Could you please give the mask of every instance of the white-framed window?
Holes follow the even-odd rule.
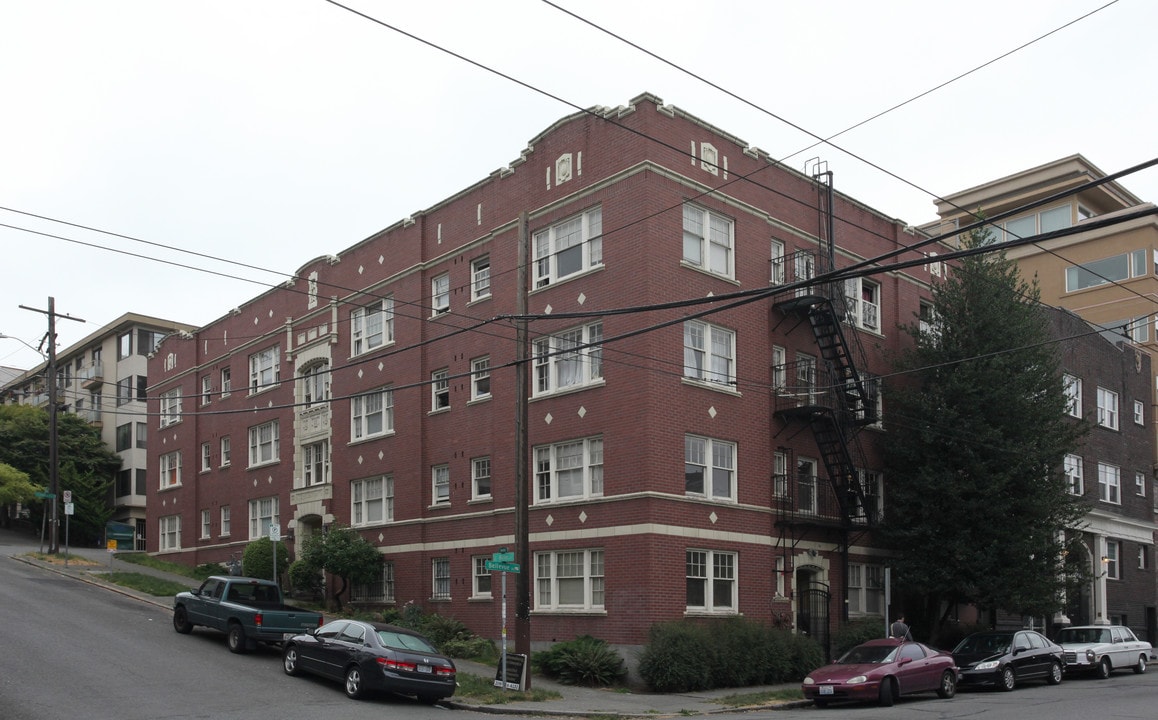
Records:
[[[1141,426],[1144,425],[1144,403],[1140,400],[1134,400],[1134,411],[1133,413],[1134,423]]]
[[[450,408],[450,390],[449,371],[446,367],[432,372],[431,377],[431,412],[434,412]]]
[[[537,338],[533,345],[533,361],[535,378],[534,395],[539,396],[581,387],[603,383],[602,352],[603,326],[601,321],[548,336]]]
[[[849,615],[884,615],[884,568],[880,565],[850,563],[848,567],[849,576],[847,596]]]
[[[1080,418],[1082,415],[1081,400],[1082,402],[1082,382],[1081,378],[1067,374],[1063,374],[1063,390],[1066,400],[1066,412],[1071,416]]]
[[[179,422],[181,418],[182,408],[182,403],[181,390],[178,388],[165,392],[160,395],[160,427],[163,428]]]
[[[231,521],[231,511],[229,505],[223,505],[220,509],[220,536],[229,536],[231,533],[231,529],[230,525]]]
[[[387,388],[356,396],[351,401],[351,436],[353,440],[357,440],[394,432],[393,394],[392,390]]]
[[[603,438],[596,437],[536,447],[534,451],[536,488],[535,502],[539,504],[603,495]]]
[[[786,390],[787,382],[786,349],[779,346],[773,346],[772,353],[772,383],[774,391],[779,392]]]
[[[776,451],[773,456],[774,461],[773,466],[773,495],[777,498],[787,498],[789,487],[788,462],[788,455],[784,452]]]
[[[581,549],[573,550],[535,553],[535,581],[536,585],[535,604],[537,610],[601,610],[604,606],[604,552],[600,549]]]
[[[317,363],[303,370],[301,374],[302,392],[302,401],[307,407],[328,402],[330,395],[330,373],[328,367],[325,363]]]
[[[1140,472],[1136,472],[1135,477],[1135,492],[1137,496],[1145,497],[1146,493],[1146,486],[1147,482],[1145,473]]]
[[[394,343],[394,299],[392,294],[351,311],[351,353],[356,356],[370,350]]]
[[[864,497],[864,506],[856,509],[853,520],[859,524],[866,524],[870,518],[880,518],[883,511],[883,491],[884,485],[882,472],[857,468],[856,473],[861,492]]]
[[[683,207],[683,261],[690,265],[727,278],[734,278],[733,229],[733,221],[726,216],[699,206],[685,203]]]
[[[275,462],[278,460],[280,447],[279,436],[279,422],[274,420],[249,428],[249,467]]]
[[[303,461],[303,482],[305,487],[329,483],[330,477],[330,457],[328,440],[302,445]]]
[[[175,451],[161,455],[159,459],[160,489],[165,489],[181,485],[181,451]]]
[[[444,273],[435,277],[431,280],[432,310],[435,315],[444,313],[450,311],[450,280],[449,273]]]
[[[1108,578],[1117,580],[1121,578],[1121,567],[1120,563],[1121,557],[1121,542],[1116,540],[1106,540],[1106,569]]]
[[[806,514],[816,514],[818,510],[818,462],[814,459],[801,457],[797,459],[797,466],[795,482],[795,508],[798,512]]]
[[[1118,420],[1119,406],[1117,393],[1102,387],[1097,387],[1097,400],[1098,424],[1109,429],[1118,430],[1119,426]]]
[[[537,232],[533,236],[535,259],[535,287],[540,288],[602,265],[602,222],[601,207],[595,207]]]
[[[449,558],[443,557],[432,559],[432,599],[437,600],[451,600],[451,588],[450,563]]]
[[[696,549],[687,549],[686,554],[686,611],[691,612],[700,612],[734,614],[738,610],[737,592],[737,557],[735,553]]]
[[[1083,461],[1081,457],[1071,454],[1067,454],[1064,459],[1063,467],[1067,485],[1067,490],[1072,494],[1078,496],[1084,495]]]
[[[705,382],[735,385],[735,332],[701,321],[686,321],[684,325],[684,378]]]
[[[490,297],[491,293],[490,268],[490,260],[489,256],[483,256],[475,259],[471,263],[471,297],[472,301]]]
[[[685,494],[724,500],[736,501],[736,447],[735,443],[694,435],[685,435]]]
[[[486,568],[486,562],[491,558],[484,556],[476,556],[472,558],[473,573],[472,584],[472,597],[479,598],[488,598],[492,597],[492,571]]]
[[[481,457],[472,459],[472,499],[490,498],[492,493],[491,474],[491,459],[488,457]]]
[[[392,475],[383,475],[375,477],[351,481],[351,524],[356,527],[391,522],[394,518],[394,484]]]
[[[280,382],[280,363],[279,358],[280,354],[279,347],[276,345],[249,356],[250,377],[249,390],[250,394],[254,394],[275,385]]]
[[[845,292],[849,322],[855,326],[873,331],[880,331],[879,309],[880,305],[880,284],[863,278],[853,278],[845,281]]]
[[[785,256],[785,245],[783,241],[775,239],[771,239],[770,266],[770,284],[775,285],[779,285],[784,284],[786,279]]]
[[[939,330],[939,322],[935,307],[932,303],[921,300],[919,303],[918,320],[918,329],[920,334],[935,337]]]
[[[201,465],[200,469],[202,473],[211,470],[211,446],[209,442],[201,443]]]
[[[810,252],[804,251],[798,251],[793,254],[793,264],[794,274],[793,281],[797,283],[804,283],[814,278],[815,274],[815,258]],[[806,296],[812,294],[812,288],[808,285],[803,285],[795,290],[796,297]]]
[[[1066,292],[1071,292],[1112,282],[1122,281],[1148,274],[1149,268],[1146,251],[1142,249],[1066,268]]]
[[[432,504],[439,505],[445,505],[450,503],[450,472],[449,465],[445,465],[432,466]]]
[[[231,441],[230,436],[224,436],[220,438],[220,459],[221,467],[228,467],[231,463]]]
[[[249,500],[249,539],[254,540],[268,536],[271,524],[277,524],[280,529],[279,506],[279,498],[275,496],[253,500]]]
[[[1121,485],[1120,468],[1106,463],[1098,462],[1099,498],[1101,501],[1113,504],[1121,504]]]
[[[1149,568],[1150,562],[1149,558],[1150,556],[1150,552],[1148,547],[1144,545],[1140,545],[1138,549],[1138,569],[1144,570]]]
[[[212,377],[208,374],[201,377],[201,405],[209,405],[212,401]]]
[[[223,398],[231,394],[231,370],[229,367],[221,368],[220,375],[220,389],[221,387],[220,396]]]
[[[478,358],[471,360],[471,390],[472,400],[477,400],[491,397],[491,379],[490,362],[489,355],[485,357]]]
[[[207,539],[211,537],[211,512],[207,509],[203,509],[201,512],[201,539]]]
[[[181,519],[179,515],[162,516],[159,520],[159,550],[163,551],[172,550],[176,550],[181,548]]]
[[[394,603],[395,599],[394,565],[392,561],[384,561],[380,566],[376,576],[372,581],[365,584],[355,584],[351,592],[351,599],[367,602]]]

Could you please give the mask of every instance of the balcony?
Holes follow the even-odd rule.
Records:
[[[780,524],[800,524],[838,527],[849,523],[860,526],[876,525],[881,515],[879,495],[874,494],[865,495],[867,509],[859,506],[855,494],[850,491],[847,500],[853,507],[848,521],[832,483],[821,477],[776,475],[773,480],[774,486],[773,506],[777,511]]]
[[[77,416],[92,426],[99,428],[103,426],[102,410],[95,408],[82,408],[77,411]]]
[[[91,366],[83,368],[79,370],[77,376],[83,389],[93,389],[98,387],[103,384],[103,364],[97,363]]]

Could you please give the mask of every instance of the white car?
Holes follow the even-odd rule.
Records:
[[[1113,670],[1128,668],[1139,674],[1144,673],[1153,652],[1151,644],[1136,637],[1130,628],[1117,625],[1094,625],[1063,628],[1054,640],[1062,647],[1066,673],[1092,672],[1101,678],[1108,678]]]

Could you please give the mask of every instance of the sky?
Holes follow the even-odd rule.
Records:
[[[0,297],[0,335],[0,366],[30,368],[43,360],[35,349],[47,331],[47,316],[18,306],[46,309],[50,295],[58,312],[86,322],[57,321],[57,348],[62,350],[129,311],[203,326],[290,276],[310,260],[345,248],[480,181],[518,158],[530,140],[561,118],[588,107],[623,105],[647,91],[801,170],[814,158],[827,163],[837,190],[914,226],[936,219],[933,199],[1079,152],[1108,174],[1158,157],[1158,53],[1154,41],[1158,4],[1149,0],[714,0],[508,0],[346,1],[345,5],[380,23],[325,0],[0,0]],[[1122,184],[1145,201],[1158,201],[1158,167],[1123,178]],[[809,146],[913,99],[823,145]]]

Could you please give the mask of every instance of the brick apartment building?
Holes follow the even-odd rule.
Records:
[[[500,580],[483,566],[500,547],[514,547],[518,336],[514,317],[525,300],[529,340],[527,431],[529,557],[515,558],[530,579],[533,641],[544,642],[588,633],[617,644],[639,645],[654,621],[737,614],[825,637],[845,616],[883,616],[885,554],[872,545],[872,524],[888,504],[877,446],[881,437],[873,378],[887,371],[886,357],[908,339],[896,327],[915,321],[940,264],[931,263],[807,289],[792,283],[911,245],[924,236],[832,189],[832,175],[807,176],[781,166],[756,148],[653,96],[641,95],[627,106],[576,113],[549,126],[510,166],[347,249],[306,262],[293,282],[264,293],[186,337],[169,336],[150,362],[150,400],[157,438],[150,441],[149,550],[186,563],[222,561],[276,524],[291,547],[334,522],[352,525],[381,550],[386,561],[380,581],[357,589],[358,600],[401,606],[409,601],[462,620],[481,636],[499,637]],[[529,248],[524,281],[519,270],[520,236]]]

